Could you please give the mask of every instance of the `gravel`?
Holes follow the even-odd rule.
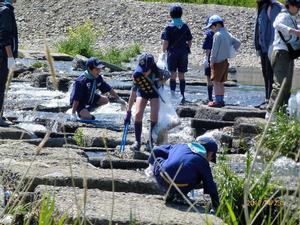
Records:
[[[97,43],[95,47],[102,48],[113,46],[123,47],[130,45],[133,41],[138,42],[143,46],[143,51],[148,51],[153,53],[157,56],[161,48],[161,42],[160,38],[161,32],[168,20],[168,12],[170,4],[160,3],[148,3],[130,0],[79,0],[75,1],[63,0],[50,0],[46,1],[42,0],[18,0],[16,7],[16,13],[20,36],[20,46],[26,49],[39,50],[44,48],[44,36],[55,51],[54,45],[57,41],[62,39],[66,36],[66,32],[69,27],[88,20],[92,21],[97,31],[103,32],[97,39]],[[225,19],[225,25],[231,33],[240,39],[242,43],[238,56],[232,61],[232,65],[246,67],[260,67],[258,57],[256,57],[253,45],[253,32],[255,21],[256,9],[251,8],[210,5],[182,4],[184,11],[183,19],[188,23],[194,36],[192,50],[190,57],[191,64],[197,65],[201,62],[204,55],[201,47],[201,43],[203,39],[203,31],[204,23],[208,15],[217,14]]]

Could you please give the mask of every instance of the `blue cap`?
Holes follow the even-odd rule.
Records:
[[[100,68],[100,69],[105,67],[103,63],[97,58],[96,57],[92,57],[88,59],[86,63],[87,68],[92,68],[90,67],[95,68]]]
[[[170,8],[170,16],[173,18],[181,18],[182,14],[182,10],[183,11],[181,6],[179,5],[172,5]]]
[[[203,145],[207,151],[208,152],[214,152],[213,157],[211,161],[215,163],[216,163],[216,155],[218,148],[218,147],[214,139],[210,137],[204,136],[199,136],[196,140],[199,144]]]
[[[213,24],[219,22],[224,22],[224,21],[220,16],[216,15],[212,15],[211,18],[210,16],[206,27],[203,28],[206,29],[207,29],[211,27],[212,25]]]
[[[143,72],[146,72],[153,68],[154,64],[155,64],[153,55],[149,53],[143,53],[138,59],[138,64],[142,69]]]

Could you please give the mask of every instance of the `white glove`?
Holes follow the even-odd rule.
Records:
[[[210,210],[210,214],[211,214],[215,215],[216,213],[214,208],[211,208]]]
[[[209,66],[208,56],[207,58],[206,56],[203,60],[203,64],[204,68],[208,68]]]
[[[9,57],[7,60],[7,66],[9,70],[11,70],[15,69],[16,63],[14,58],[13,57]]]
[[[70,115],[70,121],[74,122],[78,120],[78,118],[76,114],[74,113]]]
[[[145,170],[145,174],[147,177],[151,177],[155,174],[153,174],[153,169],[154,169],[153,165],[149,164],[149,165]]]

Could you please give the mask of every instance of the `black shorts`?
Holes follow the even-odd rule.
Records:
[[[77,111],[78,115],[79,116],[80,116],[80,112],[81,110],[86,109],[89,111],[93,111],[97,106],[98,108],[98,101],[100,100],[101,96],[99,94],[95,94],[94,98],[93,103],[89,105],[87,104],[79,104],[76,111]]]

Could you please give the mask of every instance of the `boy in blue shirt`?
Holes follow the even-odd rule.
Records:
[[[190,49],[192,44],[192,35],[189,28],[187,24],[183,22],[181,18],[182,14],[182,7],[178,5],[173,5],[170,9],[170,15],[172,20],[165,28],[162,33],[161,38],[163,40],[163,44],[162,49],[163,53],[167,53],[167,58],[168,70],[171,72],[170,85],[171,92],[174,93],[176,89],[176,82],[177,72],[178,70],[178,75],[180,87],[180,91],[182,96],[182,103],[186,102],[184,94],[185,90],[185,80],[184,73],[187,72],[188,60],[188,54],[190,53]]]
[[[210,80],[211,74],[210,59],[210,55],[213,44],[213,38],[214,32],[210,29],[206,29],[204,36],[205,34],[204,40],[201,48],[205,50],[205,57],[203,61],[204,71],[206,73],[204,73],[207,78],[207,85],[208,97],[208,101],[213,101],[212,92],[213,94],[213,85],[211,79]],[[206,23],[207,26],[209,19],[209,17],[208,16]]]
[[[118,96],[114,89],[112,89],[110,85],[105,82],[100,74],[101,70],[104,66],[100,60],[96,57],[92,57],[87,60],[86,67],[87,65],[87,70],[76,79],[71,93],[70,99],[70,103],[72,106],[72,110],[71,121],[77,121],[76,111],[80,119],[87,120],[95,120],[94,116],[90,114],[90,111],[99,106],[104,105],[108,103],[108,99],[106,96],[100,95],[96,92],[97,89],[104,93],[108,92],[121,104],[125,105],[128,103]]]
[[[219,199],[216,185],[214,181],[209,163],[209,161],[216,162],[216,153],[218,148],[217,145],[213,139],[209,137],[200,137],[196,140],[198,141],[187,144],[163,145],[155,147],[149,159],[149,163],[153,166],[153,173],[158,183],[166,193],[171,184],[169,178],[173,180],[176,185],[185,196],[192,190],[199,187],[199,185],[202,181],[204,188],[204,192],[210,195],[212,202],[212,212],[215,212],[219,204]],[[173,186],[171,187],[167,201],[176,201],[182,197]]]

